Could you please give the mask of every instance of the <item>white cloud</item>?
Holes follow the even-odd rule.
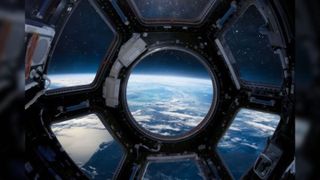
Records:
[[[132,115],[141,126],[153,132],[165,134],[169,131],[176,131],[182,133],[199,124],[203,120],[210,108],[213,95],[212,83],[211,80],[202,79],[167,76],[132,75],[131,74],[127,88],[127,97],[128,105]],[[208,98],[208,103],[199,98],[204,94],[206,94],[205,98]]]
[[[99,145],[104,142],[109,142],[113,141],[113,137],[109,133],[96,115],[92,114],[83,117],[59,123],[53,124],[51,128],[60,143],[65,150],[76,163],[80,166],[86,163],[93,154],[99,149]]]

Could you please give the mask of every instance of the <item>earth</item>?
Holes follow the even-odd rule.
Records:
[[[252,167],[255,161],[259,155],[264,149],[266,145],[268,138],[272,136],[280,120],[280,116],[273,114],[258,111],[247,109],[241,109],[237,114],[232,124],[229,128],[226,133],[220,141],[217,147],[218,152],[221,156],[223,160],[230,170],[235,179],[240,179],[243,174],[250,168]]]
[[[138,75],[131,75],[127,84],[127,103],[132,115],[138,124],[145,129],[155,134],[166,136],[178,136],[186,133],[201,123],[201,122],[206,116],[212,104],[213,94],[212,81],[209,79],[200,79],[184,77],[174,76],[139,75]]]
[[[128,105],[132,115],[139,125],[150,132],[166,136],[174,136],[183,134],[189,131],[200,123],[206,115],[210,108],[213,96],[211,81],[203,79],[172,77],[163,78],[152,76],[135,75],[130,77],[127,89],[127,95]],[[111,179],[124,156],[124,152],[119,142],[115,141],[96,115],[92,114],[84,117],[66,121],[52,125],[51,128],[62,146],[78,166],[92,179]],[[236,116],[232,124],[224,136],[220,141],[217,147],[218,152],[235,179],[240,179],[242,175],[251,167],[258,156],[263,150],[266,144],[267,140],[273,133],[279,122],[280,118],[278,115],[247,109],[241,109]],[[167,163],[153,162],[149,164],[144,179],[188,179],[202,179],[201,174],[194,161],[179,161]],[[89,79],[93,80],[92,75],[85,78],[85,75],[80,76],[60,75],[57,77],[50,76],[52,83],[50,88],[64,87],[73,85],[77,82],[82,84],[86,84],[90,83]]]

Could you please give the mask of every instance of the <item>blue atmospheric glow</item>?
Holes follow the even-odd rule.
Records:
[[[92,74],[84,73],[81,73],[77,74],[66,74],[50,75],[50,79],[51,83],[48,88],[51,89],[55,89],[65,87],[70,87],[84,85],[90,84],[94,79],[95,78],[95,74],[91,73]]]

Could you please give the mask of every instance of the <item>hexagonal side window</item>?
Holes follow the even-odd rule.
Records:
[[[124,153],[123,149],[120,144],[116,141],[114,139],[105,127],[100,120],[97,115],[91,114],[82,117],[57,123],[51,125],[51,128],[61,145],[70,157],[87,176],[91,179],[112,179],[125,153]]]
[[[263,84],[270,85],[278,87],[281,86],[283,79],[283,71],[280,56],[275,53],[269,40],[270,30],[270,25],[264,18],[255,5],[251,5],[245,12],[223,35],[223,40],[225,44],[225,49],[240,78],[244,83]]]
[[[52,57],[49,62],[47,70],[48,75],[51,80],[51,84],[48,89],[54,89],[58,88],[82,85],[87,85],[93,82],[97,72],[107,53],[115,40],[116,34],[107,20],[99,11],[97,7],[95,7],[94,3],[89,0],[81,0],[76,6],[66,23],[64,28],[59,36],[53,51]]]
[[[208,13],[215,1],[216,0],[196,0],[198,1],[190,0],[130,0],[130,3],[133,7],[133,9],[140,18],[143,21],[147,23],[159,23],[156,21],[162,22],[167,21],[165,22],[175,23],[184,22],[193,23],[197,23],[203,20],[204,16]]]
[[[280,116],[278,115],[247,109],[241,109],[237,114],[231,125],[227,131],[218,144],[217,148],[218,152],[234,177],[235,179],[239,179],[248,169],[252,167],[255,161],[259,155],[264,149],[267,143],[267,139],[272,136],[280,120]]]
[[[194,158],[186,158],[182,157],[182,158],[177,157],[173,158],[169,158],[161,159],[161,157],[158,157],[157,160],[153,159],[154,160],[149,160],[145,169],[145,172],[142,179],[146,180],[153,179],[151,180],[172,179],[189,179],[200,180],[204,179],[202,171],[201,171],[197,162]]]

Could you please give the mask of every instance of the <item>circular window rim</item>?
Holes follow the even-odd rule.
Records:
[[[193,137],[204,130],[213,118],[217,108],[216,108],[219,100],[219,96],[220,92],[216,74],[213,69],[211,64],[209,64],[208,60],[201,56],[199,53],[192,50],[184,47],[174,46],[164,46],[162,47],[155,47],[152,49],[150,49],[142,55],[134,60],[130,67],[127,69],[125,78],[124,78],[121,90],[122,95],[120,99],[123,107],[124,107],[125,114],[129,120],[129,121],[139,132],[153,140],[170,141],[174,141],[173,142],[185,140],[189,139]],[[207,71],[210,77],[212,85],[213,91],[213,96],[210,107],[206,115],[201,122],[190,130],[179,135],[175,136],[167,136],[159,134],[153,133],[147,129],[143,127],[136,121],[131,112],[128,105],[127,98],[127,87],[130,76],[134,68],[144,59],[148,56],[155,53],[162,51],[166,51],[167,50],[178,51],[186,53],[196,58],[204,67]]]

